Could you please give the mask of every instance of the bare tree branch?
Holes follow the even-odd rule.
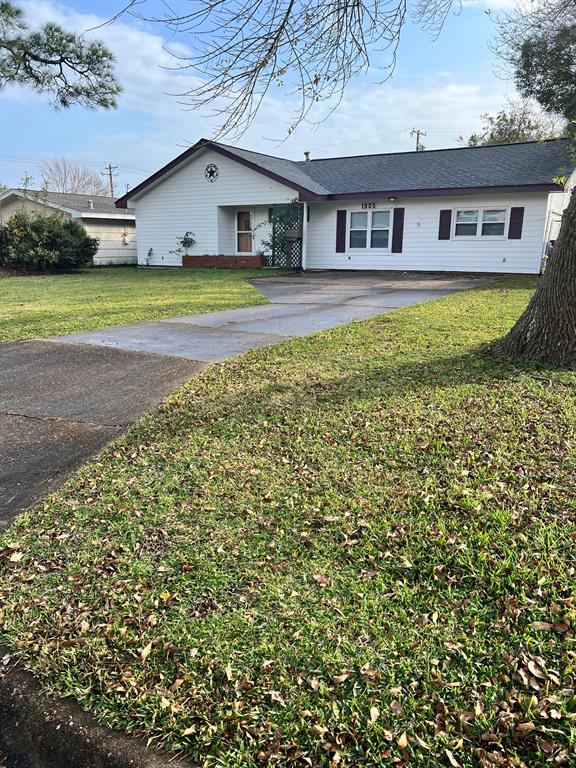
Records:
[[[526,0],[519,0],[518,4],[512,11],[498,13],[493,16],[496,26],[496,37],[491,46],[492,50],[502,61],[504,65],[504,73],[511,77],[515,68],[518,58],[519,42],[556,31],[559,27],[572,25],[576,24],[576,0],[537,0],[533,3]]]
[[[48,161],[42,166],[41,171],[43,182],[47,189],[54,192],[82,194],[88,194],[98,196],[109,196],[110,192],[107,185],[99,175],[87,169],[69,162],[62,158]]]
[[[189,72],[197,77],[199,83],[189,90],[174,94],[183,105],[193,109],[209,107],[222,121],[217,136],[239,136],[250,125],[266,96],[292,97],[298,95],[298,106],[289,123],[288,134],[303,120],[311,118],[311,109],[323,102],[329,114],[338,104],[347,86],[356,78],[374,68],[383,70],[381,81],[390,76],[394,68],[401,33],[410,9],[419,24],[437,36],[455,0],[414,0],[414,6],[409,9],[408,0],[222,0],[192,0],[183,8],[177,6],[177,0],[164,4],[164,14],[148,15],[146,0],[130,0],[124,8],[125,12],[143,21],[164,25],[175,34],[190,36],[194,53],[189,56],[175,54],[177,72]]]

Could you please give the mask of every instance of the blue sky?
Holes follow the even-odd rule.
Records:
[[[302,124],[290,138],[284,138],[292,107],[290,97],[276,94],[267,98],[256,121],[237,143],[251,149],[298,159],[309,149],[313,157],[409,150],[415,145],[408,132],[415,126],[427,132],[424,143],[429,149],[455,145],[458,135],[467,135],[479,127],[481,113],[498,111],[513,92],[512,85],[496,76],[497,63],[488,46],[495,28],[486,11],[505,7],[510,0],[465,0],[463,7],[450,14],[438,39],[433,41],[428,33],[410,23],[404,28],[394,77],[380,85],[381,73],[375,69],[351,84],[339,109],[318,125]],[[169,71],[175,60],[162,48],[168,44],[184,51],[192,41],[183,34],[173,38],[164,27],[147,25],[127,16],[90,34],[104,40],[117,56],[117,72],[124,89],[117,111],[93,111],[77,107],[56,112],[44,97],[22,88],[10,88],[2,94],[0,105],[0,182],[11,186],[19,184],[24,174],[31,174],[39,184],[42,158],[62,157],[99,171],[109,162],[118,166],[117,193],[135,184],[201,137],[210,137],[219,123],[208,114],[183,109],[171,94],[189,86],[189,76]],[[51,19],[75,31],[85,31],[113,15],[122,6],[122,0],[26,0],[22,3],[32,28]],[[185,7],[184,0],[171,0],[172,7]]]

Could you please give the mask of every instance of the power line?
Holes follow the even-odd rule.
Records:
[[[102,161],[86,160],[81,159],[76,161],[53,157],[39,156],[17,155],[0,154],[0,160],[9,162],[30,163],[37,163],[57,160],[67,165],[102,167]],[[120,163],[116,166],[124,171],[132,173],[149,174],[152,172],[148,169],[143,169],[125,165]]]

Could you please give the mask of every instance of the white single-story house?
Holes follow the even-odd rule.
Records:
[[[119,210],[115,205],[115,199],[110,197],[13,188],[0,193],[0,224],[7,221],[17,211],[23,209],[45,213],[56,212],[79,221],[85,228],[88,235],[99,239],[99,249],[93,260],[94,265],[137,264],[135,218],[133,210]]]
[[[132,207],[136,213],[138,264],[158,266],[255,266],[263,264],[318,269],[454,271],[538,274],[550,235],[567,202],[567,192],[552,179],[573,172],[568,139],[425,151],[316,159],[297,162],[202,139],[118,200],[118,208]],[[184,248],[178,240],[188,233],[193,242]]]

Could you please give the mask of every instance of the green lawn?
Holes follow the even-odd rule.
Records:
[[[262,270],[159,269],[155,270],[116,267],[110,268],[86,269],[74,274],[18,277],[0,280],[0,342],[60,335],[120,324],[132,323],[157,318],[219,310],[264,303],[268,300],[247,282],[249,278],[262,277]]]
[[[576,624],[576,373],[496,362],[485,355],[485,346],[509,327],[528,301],[535,280],[522,277],[255,352],[206,370],[153,415],[142,420],[40,508],[18,522],[0,544],[0,639],[14,647],[47,687],[75,697],[113,727],[141,731],[207,766],[301,765],[306,766],[573,766],[576,723],[574,628]]]

